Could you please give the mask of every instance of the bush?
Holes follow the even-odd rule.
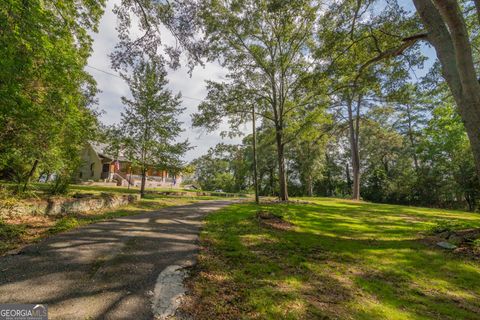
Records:
[[[50,195],[63,195],[68,193],[71,180],[71,176],[66,176],[60,175],[55,178],[55,179],[50,186],[49,191]]]

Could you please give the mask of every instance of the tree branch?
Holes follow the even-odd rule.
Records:
[[[354,82],[356,84],[361,75],[364,70],[374,63],[391,57],[395,57],[401,55],[406,50],[415,44],[419,41],[424,40],[428,40],[428,33],[421,33],[402,39],[403,43],[399,46],[395,48],[381,52],[376,56],[365,63],[360,67]]]

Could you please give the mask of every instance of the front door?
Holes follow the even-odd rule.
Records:
[[[109,177],[109,165],[108,163],[104,163],[102,166],[102,170],[101,177],[103,179],[108,179]]]

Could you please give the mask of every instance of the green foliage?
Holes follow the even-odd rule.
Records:
[[[78,227],[80,224],[77,218],[75,217],[64,217],[62,218],[56,222],[54,226],[50,228],[48,232],[51,234],[54,234],[70,230],[71,229]]]
[[[66,174],[62,175],[57,175],[52,183],[50,184],[49,193],[53,195],[67,194],[69,192],[70,188],[70,183],[72,179],[70,175],[64,175]]]
[[[26,226],[19,224],[9,224],[5,223],[1,218],[0,221],[0,254],[13,248],[15,242],[21,241],[22,236],[26,233]]]
[[[245,147],[239,146],[219,144],[213,148],[210,148],[207,154],[192,161],[192,165],[195,169],[195,179],[203,190],[209,190],[211,191],[219,189],[228,192],[239,192],[244,191],[249,187],[250,183],[248,179],[251,173],[249,169],[248,165],[245,161]]]
[[[470,146],[463,124],[444,88],[435,87],[435,91],[427,87],[423,88],[416,84],[403,87],[397,94],[396,101],[371,105],[360,121],[361,126],[360,152],[362,174],[361,179],[361,196],[369,201],[453,208],[465,208],[471,211],[476,211],[480,190]],[[337,185],[348,184],[350,155],[343,141],[347,139],[345,133],[340,130],[337,136],[332,136],[326,170],[323,174],[325,178],[318,181],[323,185],[316,191],[322,195],[332,195],[329,187],[335,180]],[[337,196],[342,194],[337,191]]]
[[[15,239],[19,237],[25,233],[25,226],[23,225],[18,225],[8,224],[4,222],[4,221],[0,219],[0,239],[3,243],[3,241],[7,242]]]
[[[111,129],[110,139],[113,154],[117,154],[121,150],[124,154],[133,164],[141,168],[142,175],[146,174],[147,167],[151,166],[174,173],[179,172],[183,165],[181,157],[189,148],[189,141],[179,142],[174,142],[182,131],[181,123],[177,118],[184,109],[180,107],[181,101],[181,94],[175,96],[165,87],[168,83],[167,74],[162,61],[154,59],[148,60],[143,59],[135,62],[131,76],[123,75],[128,84],[133,98],[122,97],[122,101],[126,106],[126,110],[122,114],[121,124]],[[144,185],[142,182],[142,196]]]
[[[95,122],[95,113],[88,108],[96,91],[94,79],[83,70],[91,53],[92,39],[88,32],[96,30],[99,19],[103,12],[104,1],[33,1],[7,0],[0,5],[0,57],[0,119],[0,175],[23,184],[39,173],[49,173],[72,170],[78,157],[79,149],[90,135]]]

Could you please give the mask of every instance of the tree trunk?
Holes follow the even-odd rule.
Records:
[[[346,168],[345,168],[347,184],[348,191],[347,192],[352,190],[352,186],[353,186],[350,175],[350,170],[349,165],[350,164],[346,163]]]
[[[23,188],[23,192],[25,192],[26,191],[31,178],[35,172],[39,162],[40,161],[36,159],[34,162],[30,171],[26,178]]]
[[[468,135],[474,156],[477,174],[480,178],[480,85],[477,78],[470,40],[463,15],[457,1],[453,0],[413,0],[414,4],[423,23],[428,32],[428,39],[434,48],[442,67],[442,73],[453,95]]]
[[[475,211],[475,201],[473,197],[470,197],[469,193],[467,192],[466,192],[464,197],[467,203],[468,207],[468,211],[473,212]]]
[[[142,168],[142,174],[141,185],[140,192],[141,198],[144,198],[145,194],[146,177],[146,168]]]
[[[311,176],[312,175],[308,175],[307,180],[307,195],[310,197],[314,196],[313,195],[313,180]]]
[[[274,196],[275,194],[275,189],[274,172],[274,168],[272,168],[274,167],[270,168],[270,187],[271,195]]]
[[[356,118],[353,117],[352,102],[350,98],[348,105],[349,136],[351,152],[351,159],[353,179],[352,198],[354,200],[360,200],[360,161],[358,145],[359,114],[360,104],[361,99],[360,96],[358,100],[357,107]]]
[[[285,162],[284,151],[284,147],[281,132],[278,128],[276,134],[277,152],[279,168],[279,196],[281,201],[288,201],[288,195],[286,177]]]
[[[407,103],[406,108],[407,108],[408,126],[408,135],[412,150],[412,154],[414,162],[415,171],[416,171],[418,176],[419,169],[418,158],[417,153],[415,140],[413,134],[412,116],[411,115],[410,107]]]
[[[325,152],[325,159],[327,170],[326,174],[327,176],[326,178],[327,184],[325,188],[326,190],[326,195],[328,196],[332,196],[333,194],[333,185],[331,177],[331,171],[330,160],[328,154],[328,152]]]
[[[353,188],[352,199],[355,200],[359,200],[360,198],[360,171],[358,163],[358,157],[357,160],[353,160],[352,163],[353,183]]]
[[[473,102],[465,102],[459,109],[461,116],[464,121],[464,123],[470,142],[475,161],[477,175],[480,180],[480,103]],[[478,101],[480,101],[480,92],[476,93],[478,97]]]
[[[255,201],[258,205],[259,203],[259,188],[258,183],[257,164],[256,143],[256,132],[255,111],[255,107],[252,107],[252,133],[253,137],[252,141],[253,157],[253,168],[255,195]]]

